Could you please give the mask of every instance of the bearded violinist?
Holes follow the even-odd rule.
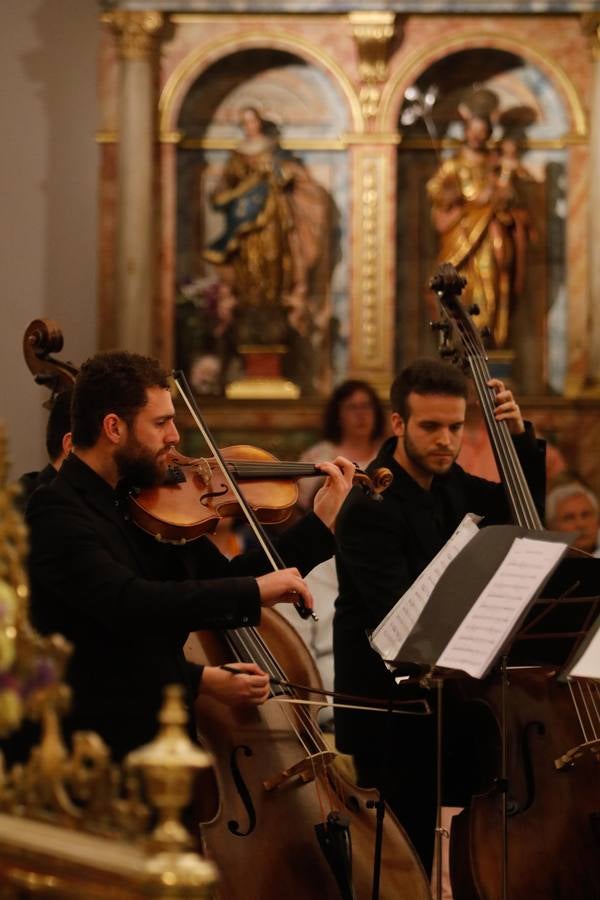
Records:
[[[106,740],[116,761],[154,736],[164,685],[175,682],[185,685],[190,706],[201,681],[202,689],[220,697],[224,688],[217,680],[234,676],[208,666],[203,674],[185,662],[182,648],[190,630],[248,627],[259,623],[261,607],[301,599],[310,609],[313,599],[301,576],[333,553],[333,526],[340,506],[352,484],[354,465],[342,458],[320,465],[328,480],[315,499],[314,510],[281,537],[277,547],[289,568],[271,572],[261,550],[227,560],[205,536],[181,546],[157,542],[129,520],[127,496],[132,486],[143,487],[163,482],[171,450],[179,440],[166,373],[154,359],[124,352],[99,353],[82,366],[74,387],[71,418],[73,449],[52,483],[38,488],[26,509],[31,541],[30,570],[32,619],[40,632],[62,632],[74,645],[67,675],[73,694],[66,730],[95,730]],[[241,699],[264,700],[266,676],[250,665],[246,675],[234,677]]]
[[[380,657],[370,647],[366,633],[377,625],[446,542],[466,513],[472,512],[485,517],[484,525],[509,521],[509,511],[502,486],[467,474],[455,461],[461,446],[467,397],[467,380],[457,368],[437,360],[419,359],[402,371],[391,387],[391,425],[394,436],[384,443],[371,468],[385,466],[393,472],[393,482],[377,504],[364,504],[355,490],[348,496],[337,522],[339,592],[334,621],[335,688],[342,692],[382,697],[393,695],[398,699],[431,695],[418,688],[398,687]],[[435,746],[434,717],[410,718],[396,716],[390,725],[371,713],[335,709],[335,727],[337,748],[354,756],[360,786],[385,788],[385,798],[407,831],[427,870],[431,871],[435,816]],[[535,440],[530,424],[526,426],[511,392],[495,379],[489,383],[496,393],[495,418],[506,421],[533,495],[542,507],[545,485],[544,444]],[[461,757],[467,756],[468,741],[463,741]]]

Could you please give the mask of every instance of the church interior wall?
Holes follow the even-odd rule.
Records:
[[[3,5],[3,24],[0,33],[4,135],[0,148],[3,194],[1,221],[2,316],[0,370],[3,386],[0,418],[7,424],[14,475],[43,466],[45,460],[44,433],[47,413],[41,406],[48,393],[36,386],[24,362],[22,350],[23,332],[33,318],[50,317],[61,325],[66,336],[66,355],[78,362],[96,349],[96,235],[97,223],[96,68],[97,62],[98,10],[96,0],[21,0]]]
[[[161,43],[156,93],[163,105],[156,111],[162,136],[175,127],[186,92],[180,81],[178,102],[166,103],[170,80],[178,69],[192,82],[214,62],[242,49],[278,46],[321,69],[343,99],[348,132],[360,136],[344,146],[353,183],[350,187],[349,244],[346,263],[351,283],[347,310],[348,345],[338,356],[335,379],[349,372],[371,378],[382,390],[396,364],[421,347],[414,309],[406,308],[404,335],[397,330],[397,230],[395,182],[402,92],[430,65],[446,53],[475,46],[501,47],[507,52],[523,52],[555,86],[570,122],[564,151],[568,156],[568,295],[566,349],[573,409],[590,424],[588,448],[572,445],[573,426],[558,397],[527,397],[538,417],[573,456],[573,467],[592,470],[592,482],[600,484],[600,475],[587,458],[596,454],[594,397],[581,395],[589,367],[589,327],[593,309],[588,287],[587,232],[589,189],[587,133],[592,73],[592,51],[578,15],[535,16],[399,15],[374,111],[367,109],[356,42],[346,15],[173,15],[169,38]],[[22,362],[20,343],[25,324],[36,315],[52,316],[64,328],[67,356],[78,362],[98,347],[114,345],[117,141],[119,96],[116,40],[99,23],[99,3],[27,0],[7,10],[7,27],[3,30],[5,82],[9,87],[9,138],[0,150],[3,172],[19,174],[7,179],[10,216],[3,215],[5,296],[2,363],[5,380],[15,386],[3,404],[19,469],[34,468],[42,462],[44,416],[37,389]],[[160,355],[169,361],[172,351],[172,311],[163,301],[173,289],[172,233],[176,226],[176,186],[172,176],[178,145],[166,138],[157,150],[157,192],[162,192],[158,215],[162,262],[152,314],[162,323]],[[368,332],[360,318],[370,283],[361,261],[365,252],[359,226],[371,216],[382,250],[373,303],[378,365],[365,364],[361,341]],[[285,413],[288,430],[295,427],[308,441],[318,427],[319,399]],[[376,158],[376,182],[383,186],[376,206],[369,206],[369,167]],[[324,151],[313,151],[322,179],[327,177]],[[274,415],[265,419],[267,430],[281,417],[274,406]],[[254,423],[245,406],[238,421]],[[368,185],[363,195],[356,192],[357,184]]]

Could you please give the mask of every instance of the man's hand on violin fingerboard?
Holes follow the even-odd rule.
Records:
[[[314,512],[323,522],[326,526],[333,530],[338,513],[352,486],[356,467],[353,463],[344,457],[338,456],[331,462],[318,463],[317,467],[327,476],[324,484],[316,494],[314,500]]]

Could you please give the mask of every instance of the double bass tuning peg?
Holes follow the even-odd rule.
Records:
[[[431,321],[429,324],[431,330],[435,332],[439,332],[444,335],[448,335],[450,330],[450,325],[447,321],[441,320]]]
[[[474,303],[469,305],[468,310],[469,314],[473,316],[476,316],[480,314],[480,308],[478,304]]]

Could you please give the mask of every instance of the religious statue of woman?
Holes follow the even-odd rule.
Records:
[[[236,327],[238,344],[286,344],[294,322],[305,315],[309,275],[323,250],[327,211],[327,193],[312,178],[301,161],[279,146],[277,126],[262,117],[255,108],[247,107],[241,111],[240,124],[245,137],[231,153],[218,184],[211,196],[211,204],[225,215],[225,229],[222,235],[204,250],[203,257],[218,267],[222,278],[230,283],[238,303]]]
[[[514,142],[505,140],[498,149],[489,145],[493,129],[490,106],[490,91],[475,92],[471,105],[460,104],[459,111],[464,121],[464,142],[458,153],[443,162],[426,186],[432,205],[432,219],[439,238],[438,261],[451,263],[468,281],[461,299],[466,306],[476,304],[480,313],[474,318],[477,325],[488,329],[491,345],[499,350],[506,345],[509,334],[509,320],[524,283],[525,252],[529,229],[529,219],[522,194],[523,177],[526,172],[518,159]]]

